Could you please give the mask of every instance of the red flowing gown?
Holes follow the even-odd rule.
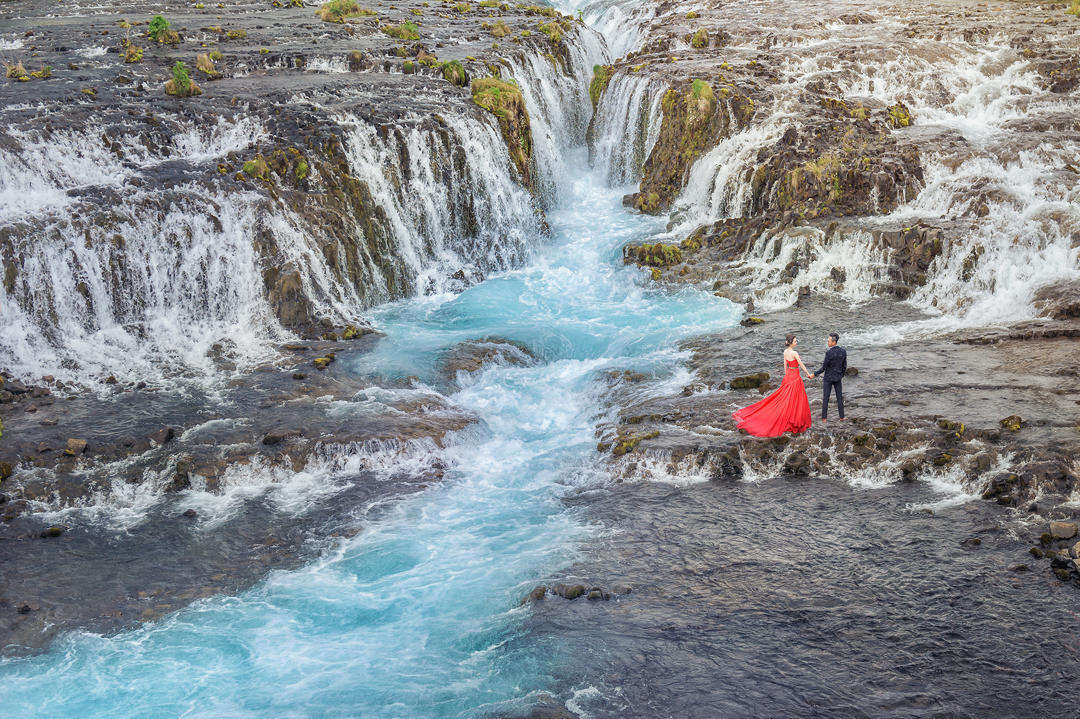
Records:
[[[799,371],[798,360],[785,362],[786,371],[779,388],[760,401],[733,413],[737,428],[744,429],[752,435],[762,437],[777,437],[786,432],[799,433],[806,431],[811,425],[811,413],[805,387]]]

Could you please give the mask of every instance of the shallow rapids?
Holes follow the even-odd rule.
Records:
[[[161,621],[114,636],[70,634],[44,655],[0,664],[0,696],[17,717],[49,713],[67,716],[128,717],[157,706],[167,713],[192,717],[335,716],[467,716],[526,707],[551,683],[552,667],[569,656],[561,642],[535,642],[520,630],[528,611],[517,605],[539,579],[567,564],[592,529],[559,499],[568,491],[605,483],[595,455],[595,426],[602,412],[598,396],[608,370],[641,370],[677,386],[687,378],[673,347],[681,336],[732,326],[741,313],[732,303],[693,289],[674,294],[644,288],[639,270],[621,266],[620,247],[659,229],[657,221],[627,214],[615,194],[588,170],[581,151],[571,158],[578,170],[571,201],[549,216],[554,240],[523,269],[496,276],[458,295],[430,296],[384,306],[373,315],[386,336],[374,352],[358,361],[354,371],[433,382],[443,352],[457,342],[496,335],[524,343],[539,357],[535,366],[494,366],[475,376],[461,376],[462,388],[449,399],[479,416],[481,424],[458,435],[443,456],[450,468],[441,484],[414,496],[361,511],[354,522],[361,532],[315,563],[297,571],[278,571],[241,596],[206,599]]]

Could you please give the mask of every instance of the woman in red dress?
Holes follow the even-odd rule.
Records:
[[[744,429],[751,435],[762,437],[778,437],[786,432],[799,433],[806,431],[811,425],[811,414],[806,391],[800,372],[800,366],[810,379],[815,376],[807,370],[795,348],[797,344],[796,336],[790,333],[786,337],[786,348],[784,352],[785,372],[779,388],[760,401],[733,413],[737,428]]]

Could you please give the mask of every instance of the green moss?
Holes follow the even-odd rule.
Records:
[[[124,63],[136,63],[142,61],[143,57],[143,49],[138,47],[133,44],[129,44],[125,50]]]
[[[310,169],[308,162],[302,157],[297,160],[295,167],[295,176],[298,181],[302,181],[308,176]]]
[[[406,60],[403,64],[403,74],[415,74],[415,63],[410,60]]]
[[[453,6],[453,8],[456,12],[464,14],[465,13],[471,12],[472,8],[468,3],[459,3]]]
[[[694,79],[691,85],[691,95],[695,100],[707,102],[712,102],[714,98],[713,88],[704,80]]]
[[[698,13],[695,11],[691,11],[686,14],[686,18],[689,19],[695,19],[698,17]]]
[[[265,158],[259,153],[254,159],[247,161],[243,164],[243,172],[250,177],[268,182],[272,180],[269,166]]]
[[[490,27],[489,32],[494,38],[502,38],[512,33],[511,29],[506,22],[501,19],[497,21]]]
[[[530,121],[521,91],[514,83],[504,81],[496,77],[476,78],[471,83],[472,96],[474,103],[491,113],[497,118],[512,160],[517,168],[525,185],[531,187],[531,169],[532,141]]]
[[[417,8],[413,8],[409,11],[414,15],[419,17],[423,15],[423,11]]]
[[[662,277],[662,273],[660,269],[654,267],[651,271],[651,279],[654,281],[660,281]]]
[[[594,108],[597,106],[601,96],[608,85],[614,73],[614,67],[610,65],[594,65],[593,70],[593,75],[589,85],[589,94]]]
[[[709,43],[709,37],[707,32],[703,27],[694,33],[691,39],[691,46],[699,49],[707,47]]]
[[[344,23],[348,19],[353,17],[376,16],[376,11],[365,8],[361,8],[355,0],[331,0],[322,5],[316,12],[317,16],[325,22],[338,23]]]
[[[648,266],[663,267],[682,263],[681,249],[677,246],[661,243],[650,244],[646,243],[634,249],[634,255],[638,264]]]
[[[247,37],[247,33],[246,30],[240,29],[231,30],[226,33],[227,39],[243,39]]]
[[[40,70],[31,72],[30,75],[31,77],[39,79],[45,79],[51,77],[52,73],[52,68],[48,65],[44,65]]]
[[[452,60],[443,63],[439,66],[442,71],[444,79],[458,87],[463,87],[466,82],[466,73],[460,61],[456,60]]]
[[[477,4],[478,6],[484,8],[498,8],[500,4],[497,0],[483,0]]]
[[[1065,13],[1080,17],[1080,0],[1072,0],[1071,4],[1069,8],[1065,10]]]
[[[411,21],[407,21],[398,25],[388,25],[381,28],[384,33],[392,37],[403,40],[419,40],[420,36],[418,26]]]
[[[554,44],[561,42],[564,28],[559,23],[554,21],[547,23],[543,23],[538,26],[539,30],[548,37],[550,41]]]
[[[889,118],[889,122],[893,128],[900,128],[909,126],[912,122],[912,117],[907,107],[902,102],[898,102],[888,108]]]
[[[219,61],[223,59],[223,54],[218,50],[212,50],[208,55],[209,59],[215,62]]]

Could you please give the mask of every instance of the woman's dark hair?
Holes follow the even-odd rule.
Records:
[[[786,337],[786,347],[790,347],[797,336],[794,334],[787,334]]]

